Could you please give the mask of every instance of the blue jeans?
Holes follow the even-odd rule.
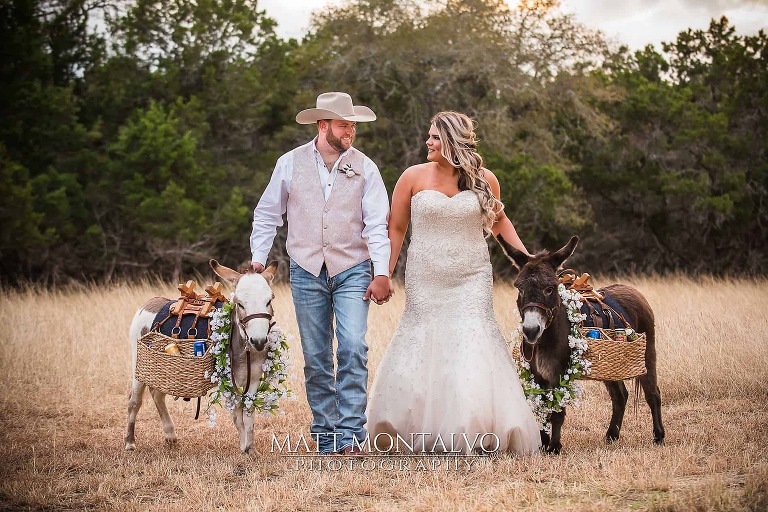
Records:
[[[305,362],[304,370],[307,398],[313,414],[313,421],[310,429],[313,439],[317,439],[319,452],[337,451],[353,444],[353,437],[362,442],[365,438],[365,411],[367,400],[367,344],[365,340],[369,302],[362,299],[372,280],[371,263],[367,260],[333,277],[329,277],[324,264],[319,277],[315,277],[291,260],[290,267],[290,282]],[[334,376],[333,331],[334,315],[336,319],[337,355],[338,369]]]

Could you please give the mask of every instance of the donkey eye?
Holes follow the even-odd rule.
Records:
[[[553,293],[554,289],[555,288],[551,286],[544,289],[544,293],[547,295],[551,295]]]
[[[237,303],[237,307],[240,309],[244,309],[244,307],[241,303]]]

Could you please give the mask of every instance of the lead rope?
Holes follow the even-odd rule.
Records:
[[[247,375],[246,384],[244,391],[247,393],[250,386],[251,376],[251,355],[250,351],[246,350]],[[272,321],[270,316],[270,322],[268,330],[268,334],[276,324],[276,322]]]
[[[520,346],[520,354],[523,359],[528,363],[530,363],[534,356],[535,345],[531,350],[531,355],[528,359],[525,355],[525,343],[521,335]]]
[[[244,390],[246,394],[250,386],[251,376],[251,355],[250,351],[246,350],[247,375],[246,384]],[[276,323],[272,321],[270,321],[268,332],[268,335]]]
[[[247,375],[246,384],[244,389],[244,393],[247,393],[250,386],[251,374],[251,362],[250,351],[246,350]]]

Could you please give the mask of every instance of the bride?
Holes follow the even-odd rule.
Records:
[[[477,152],[473,120],[458,112],[441,112],[433,117],[426,144],[428,162],[408,168],[399,179],[393,193],[389,232],[392,249],[390,273],[394,268],[410,221],[412,225],[412,238],[408,250],[405,275],[406,300],[404,313],[374,379],[367,411],[369,437],[379,450],[394,449],[390,442],[399,436],[415,452],[469,452],[488,451],[530,453],[540,446],[539,427],[524,397],[513,362],[494,316],[492,292],[492,270],[484,233],[500,235],[513,246],[528,254],[513,225],[502,210],[499,182],[492,172],[482,167],[482,159]]]

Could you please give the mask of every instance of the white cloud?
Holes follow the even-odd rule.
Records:
[[[726,15],[739,33],[753,34],[761,29],[768,30],[768,0],[562,0],[563,8],[574,13],[579,21],[592,28],[600,29],[609,37],[634,49],[639,49],[650,43],[654,44],[675,39],[678,33],[688,28],[701,29],[707,28],[711,19]],[[261,0],[258,5],[278,22],[277,33],[282,37],[294,37],[300,39],[308,29],[311,12],[322,9],[330,5],[342,5],[345,0]],[[517,4],[516,0],[507,0],[512,4]]]
[[[759,30],[768,28],[768,0],[634,0],[628,1],[590,0],[564,0],[563,4],[564,8],[575,14],[578,20],[588,26],[602,30],[608,36],[635,49],[641,48],[647,44],[657,44],[663,41],[673,41],[678,33],[689,28],[698,29],[707,29],[711,19],[725,15],[736,28],[739,33],[754,34]]]
[[[265,9],[268,16],[276,20],[278,24],[277,33],[282,37],[293,37],[299,39],[308,31],[312,11],[320,10],[329,6],[342,5],[342,0],[261,0],[258,4],[259,9]]]

